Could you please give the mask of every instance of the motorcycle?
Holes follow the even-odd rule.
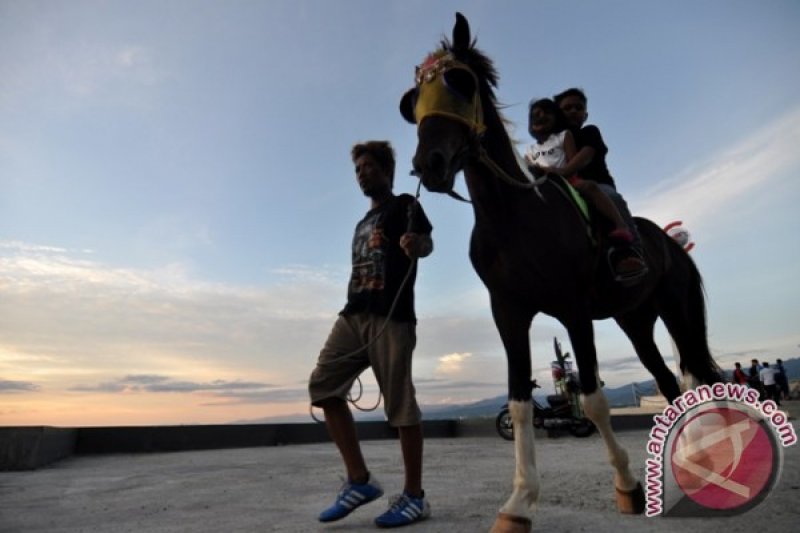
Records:
[[[576,416],[574,412],[576,405],[576,394],[568,393],[547,396],[548,407],[543,406],[532,395],[531,400],[533,407],[533,427],[549,430],[568,430],[573,436],[581,438],[590,436],[595,430],[594,424],[587,418],[583,416]],[[496,418],[496,428],[500,436],[507,440],[514,440],[513,425],[507,402],[502,407],[500,412]],[[535,379],[531,381],[532,389],[540,388]]]

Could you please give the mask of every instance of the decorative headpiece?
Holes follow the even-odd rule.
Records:
[[[428,56],[422,64],[416,67],[415,78],[417,93],[416,102],[414,106],[414,117],[418,125],[428,116],[443,116],[461,121],[477,134],[482,134],[486,128],[484,124],[477,77],[467,65],[457,60],[453,54],[447,51],[439,51]],[[461,93],[450,86],[447,79],[447,73],[455,69],[466,71],[475,81],[475,90],[468,96]]]

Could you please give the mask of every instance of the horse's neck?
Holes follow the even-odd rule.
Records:
[[[465,180],[469,189],[476,215],[476,222],[490,222],[500,225],[506,221],[526,195],[521,187],[516,187],[508,183],[497,175],[497,168],[490,168],[483,158],[475,158],[464,169]],[[493,107],[486,115],[487,130],[482,141],[483,152],[508,178],[523,184],[529,182],[519,166],[516,154],[503,122]]]

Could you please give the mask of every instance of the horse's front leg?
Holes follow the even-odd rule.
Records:
[[[591,320],[587,318],[567,328],[578,366],[582,393],[581,398],[584,411],[587,417],[594,423],[602,437],[606,446],[610,463],[614,469],[614,483],[618,510],[623,513],[638,514],[644,512],[645,502],[643,488],[630,471],[628,452],[619,444],[612,430],[608,402],[600,387],[600,381],[597,371],[597,360]]]
[[[528,334],[534,313],[521,311],[513,306],[502,303],[492,299],[492,308],[494,319],[506,350],[508,369],[509,397],[509,409],[513,424],[516,463],[512,494],[499,511],[498,516],[492,529],[492,533],[526,533],[531,531],[533,510],[538,498],[539,488],[538,472],[536,467],[533,435],[533,412],[531,400],[531,367],[530,350]]]

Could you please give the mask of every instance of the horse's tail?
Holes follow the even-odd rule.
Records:
[[[694,261],[687,255],[691,278],[690,282],[687,306],[689,313],[689,332],[691,349],[685,362],[685,369],[705,383],[715,383],[723,380],[721,370],[711,355],[708,343],[705,292],[701,275]]]
[[[706,298],[702,277],[695,263],[686,251],[668,235],[664,234],[670,264],[668,272],[682,280],[682,290],[668,298],[678,306],[680,317],[671,317],[662,316],[676,344],[681,355],[680,367],[683,372],[688,372],[702,382],[707,384],[723,381],[721,369],[713,359],[708,344],[707,331]],[[676,288],[673,284],[668,290]],[[675,318],[681,323],[676,324]]]

